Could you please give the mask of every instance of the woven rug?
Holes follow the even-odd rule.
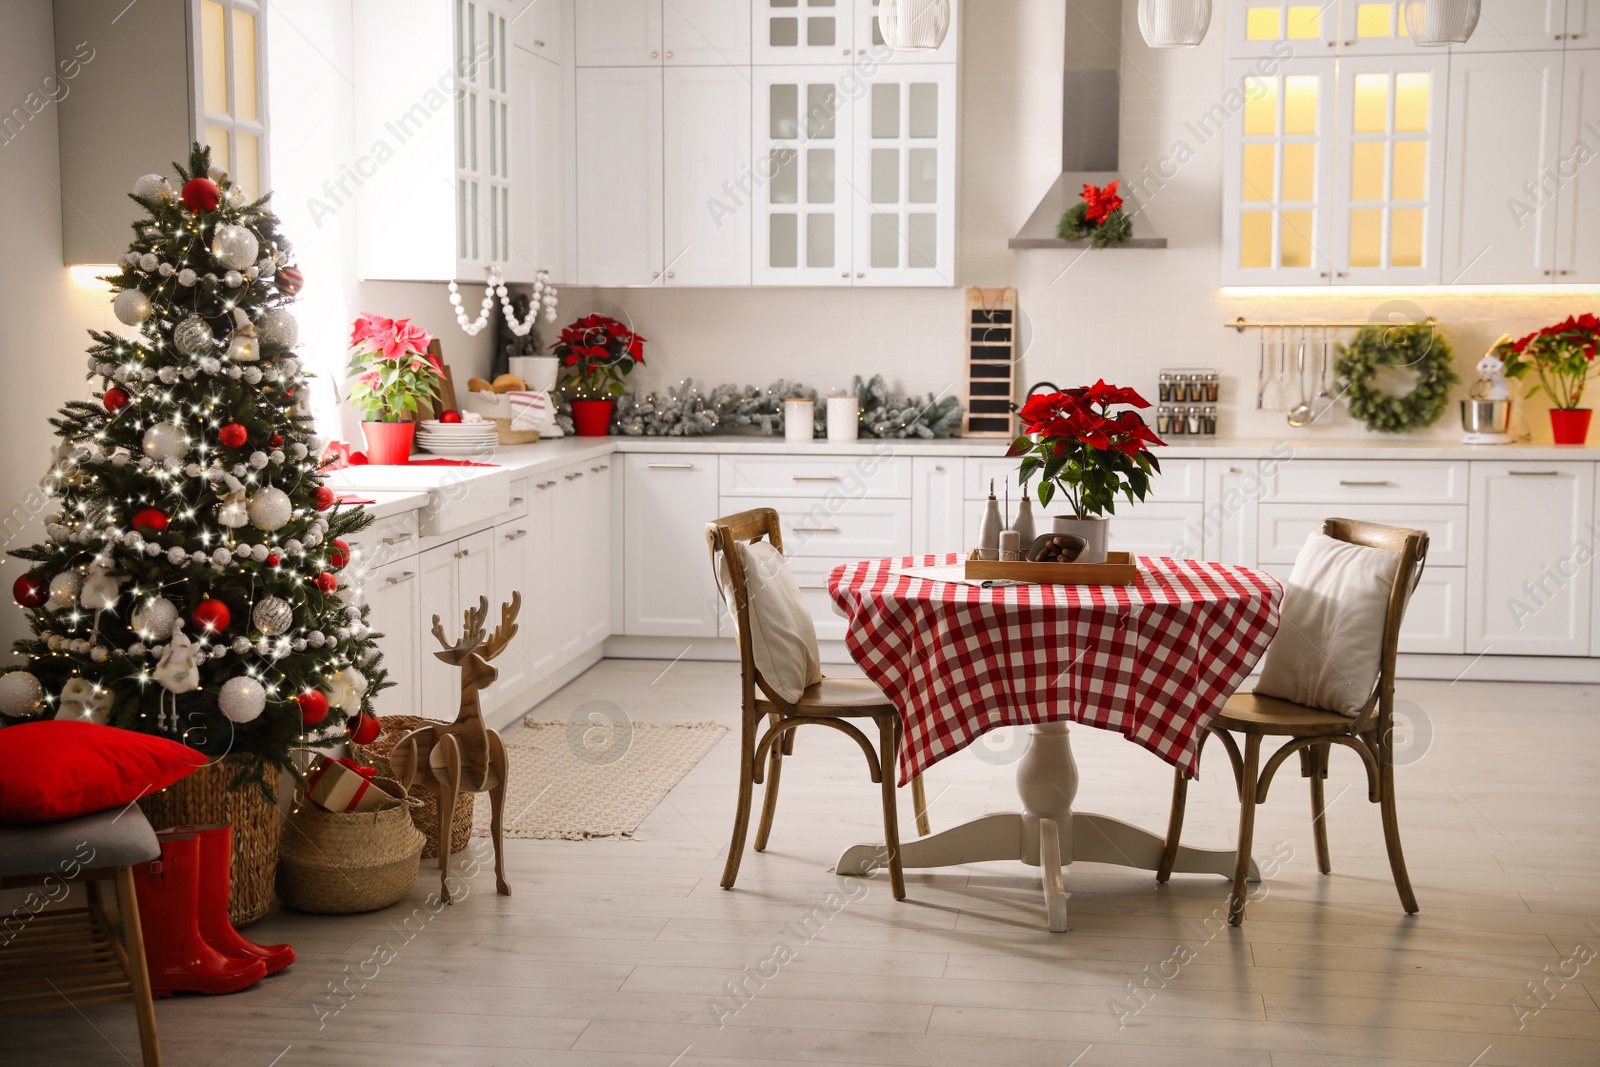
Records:
[[[599,728],[583,723],[526,720],[502,733],[510,766],[504,833],[511,838],[580,840],[595,837],[629,837],[675,786],[719,741],[728,728],[712,722],[673,724],[625,723]],[[491,804],[485,794],[475,803],[473,836],[490,835]]]

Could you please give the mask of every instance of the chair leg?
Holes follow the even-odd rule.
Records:
[[[743,716],[740,745],[740,783],[735,822],[721,885],[723,889],[731,889],[737,877],[748,829],[753,787],[757,724],[759,720],[754,713],[746,711]]]
[[[878,717],[880,732],[879,760],[885,835],[885,846],[894,900],[903,900],[906,896],[899,845],[898,822],[894,766],[899,747],[901,726],[898,712]]]
[[[1241,807],[1236,868],[1229,906],[1229,923],[1234,926],[1242,925],[1247,894],[1247,881],[1250,869],[1256,804],[1261,734],[1247,734],[1240,794]]]
[[[161,1067],[161,1058],[149,976],[132,867],[121,867],[116,870],[115,885],[118,910],[122,926],[122,938],[130,972],[130,979],[144,1067]]]
[[[1405,911],[1409,914],[1416,914],[1420,909],[1409,879],[1401,846],[1395,800],[1392,731],[1381,731],[1379,746],[1380,807],[1386,847],[1396,887]]]
[[[911,786],[917,831],[919,836],[928,836],[931,832],[931,824],[928,816],[923,777],[919,774],[911,780]],[[891,773],[886,770],[886,774]]]
[[[1311,807],[1316,857],[1319,871],[1323,874],[1330,874],[1331,870],[1325,813],[1325,783],[1331,746],[1323,743],[1301,751],[1309,755],[1309,771]]]
[[[771,747],[765,780],[762,812],[754,844],[755,851],[762,852],[767,846],[776,810],[781,775],[784,750],[797,730],[790,730]],[[782,716],[773,713],[770,717],[770,724],[775,727]]]
[[[1156,874],[1157,883],[1166,883],[1170,878],[1180,843],[1185,811],[1188,780],[1182,768],[1175,768],[1174,773],[1174,781],[1168,831]]]

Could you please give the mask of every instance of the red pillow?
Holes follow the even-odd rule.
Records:
[[[83,721],[51,720],[19,724],[0,729],[0,822],[52,822],[124,805],[174,783],[208,761],[199,751],[161,737]]]

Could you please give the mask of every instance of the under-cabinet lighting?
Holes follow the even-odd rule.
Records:
[[[1218,292],[1224,297],[1257,297],[1261,298],[1313,296],[1327,298],[1346,296],[1357,297],[1386,296],[1436,297],[1459,297],[1495,295],[1537,298],[1545,296],[1600,295],[1600,283],[1566,283],[1562,284],[1530,285],[1513,284],[1396,286],[1390,285],[1365,285],[1221,286]]]

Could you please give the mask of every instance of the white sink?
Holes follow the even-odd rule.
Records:
[[[344,468],[327,474],[328,484],[335,489],[359,492],[425,492],[429,499],[419,512],[420,532],[423,536],[446,535],[503,514],[511,509],[511,476],[508,469],[501,467],[412,466],[367,464]]]

